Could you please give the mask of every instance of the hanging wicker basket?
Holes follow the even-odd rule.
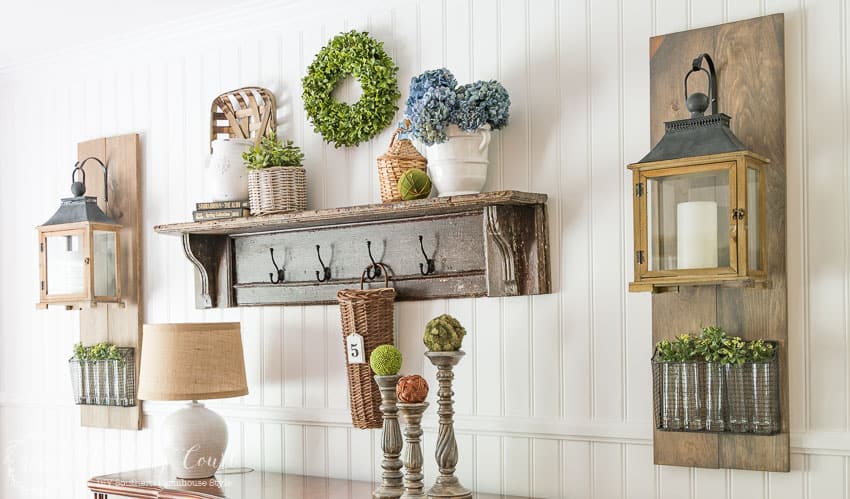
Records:
[[[249,202],[250,209],[252,216],[279,213],[298,212],[306,209],[306,169],[300,166],[287,166],[285,167],[273,167],[249,171],[248,178]]]
[[[404,172],[412,168],[418,169],[424,172],[426,171],[427,160],[422,156],[408,139],[397,139],[398,134],[403,130],[399,128],[393,133],[388,150],[382,155],[377,158],[381,197],[384,203],[402,201],[398,188],[398,180]]]
[[[361,276],[360,289],[340,290],[337,295],[340,306],[344,348],[349,386],[349,398],[353,425],[358,428],[365,429],[381,428],[383,424],[382,414],[380,410],[381,397],[368,361],[373,350],[380,345],[394,343],[393,324],[395,289],[388,287],[388,271],[382,264],[374,264],[382,269],[385,281],[384,287],[375,289],[363,289],[365,274],[372,266],[368,267]],[[347,336],[356,332],[362,336],[366,363],[349,363],[346,342]]]

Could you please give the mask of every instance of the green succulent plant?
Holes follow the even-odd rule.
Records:
[[[383,376],[397,375],[401,368],[402,362],[402,354],[395,346],[388,344],[377,346],[370,355],[370,367],[376,375]]]
[[[101,342],[86,348],[81,342],[74,345],[73,350],[73,355],[75,359],[82,361],[113,360],[123,361],[123,357],[117,346],[106,342]]]
[[[284,166],[301,166],[304,156],[300,148],[294,145],[293,141],[289,140],[284,144],[277,139],[275,132],[273,132],[262,138],[259,144],[244,152],[242,156],[246,166],[250,170],[256,170],[273,167]]]
[[[423,338],[423,342],[430,351],[456,351],[460,349],[462,344],[463,338],[466,334],[466,330],[457,319],[447,314],[443,314],[431,320],[426,325]]]
[[[764,362],[769,360],[773,357],[775,348],[773,344],[764,342],[763,340],[756,340],[748,343],[747,346],[747,360],[750,362]]]
[[[721,328],[717,326],[707,326],[702,328],[700,336],[697,342],[696,350],[698,355],[709,362],[719,362],[723,359],[720,350],[724,345],[724,341],[729,338],[726,332]]]
[[[657,343],[656,348],[658,353],[657,357],[658,361],[665,362],[684,362],[694,360],[698,357],[697,350],[697,339],[687,333],[683,333],[670,340],[663,340]]]
[[[724,364],[742,365],[748,360],[749,356],[746,343],[740,337],[729,337],[725,339],[724,338],[722,347],[718,351],[720,355],[720,362]]]

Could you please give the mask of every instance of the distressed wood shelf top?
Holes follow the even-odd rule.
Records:
[[[196,307],[201,308],[279,305],[336,304],[339,290],[357,287],[366,267],[377,262],[383,263],[387,275],[375,278],[373,285],[383,284],[384,276],[395,290],[397,300],[416,300],[440,298],[545,294],[550,292],[548,225],[545,194],[509,191],[486,193],[403,202],[336,208],[285,214],[155,226],[158,233],[182,236],[184,254],[196,268]]]
[[[477,194],[448,197],[440,197],[428,199],[315,210],[293,213],[210,221],[168,224],[155,226],[154,230],[159,233],[177,235],[187,234],[226,235],[272,232],[304,228],[419,217],[431,215],[459,213],[471,210],[477,210],[487,206],[517,206],[543,204],[548,200],[546,194],[511,191],[496,191]]]

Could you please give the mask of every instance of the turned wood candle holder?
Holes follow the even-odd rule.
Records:
[[[384,456],[381,464],[382,472],[382,484],[372,492],[373,499],[399,499],[404,492],[401,454],[402,448],[402,437],[398,419],[399,410],[397,405],[396,386],[400,377],[399,375],[376,376],[374,378],[380,390],[382,401],[380,408],[383,415],[382,448]]]
[[[439,425],[435,455],[440,474],[437,478],[435,484],[429,489],[427,494],[429,498],[472,498],[471,491],[462,486],[455,474],[456,467],[458,460],[458,450],[453,425],[453,398],[452,381],[454,377],[453,369],[466,353],[462,351],[434,352],[430,351],[424,354],[437,369],[437,379],[439,384],[438,395],[438,405]]]
[[[422,468],[424,461],[421,445],[421,438],[422,434],[421,423],[422,415],[429,405],[427,402],[417,403],[400,403],[397,406],[404,422],[404,429],[405,445],[403,454],[404,474],[404,492],[401,499],[428,497],[423,492],[424,486]]]

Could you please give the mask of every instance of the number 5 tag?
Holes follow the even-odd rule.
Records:
[[[348,358],[349,364],[361,364],[365,363],[365,351],[363,338],[360,334],[352,333],[346,337]]]

